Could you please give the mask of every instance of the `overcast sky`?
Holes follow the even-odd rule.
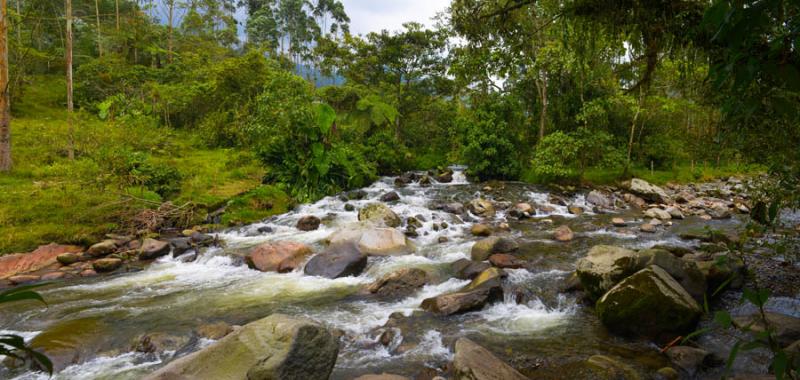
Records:
[[[371,32],[376,32],[386,29],[390,31],[400,30],[403,23],[410,21],[418,22],[430,27],[435,23],[431,20],[437,13],[446,9],[450,5],[450,0],[342,0],[346,11],[351,19],[351,32],[357,34],[365,34]]]

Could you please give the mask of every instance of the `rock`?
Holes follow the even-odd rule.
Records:
[[[770,329],[772,329],[773,335],[777,342],[781,347],[785,347],[800,339],[800,318],[795,317],[788,315],[771,312],[765,312],[766,320]],[[760,314],[755,313],[747,316],[739,317],[734,318],[734,324],[741,328],[747,326],[751,332],[758,333],[765,331],[765,326]]]
[[[698,302],[702,302],[707,289],[706,278],[695,262],[687,261],[680,259],[668,251],[659,249],[649,249],[637,252],[638,258],[637,269],[643,269],[651,265],[655,265],[667,272],[675,280]]]
[[[360,376],[353,380],[411,380],[410,378],[398,375],[384,373],[382,374],[372,374]]]
[[[482,287],[477,289],[469,291],[462,291],[441,295],[423,300],[421,308],[427,311],[443,316],[447,316],[479,309],[488,303],[501,300],[503,296],[501,287]]]
[[[175,238],[166,240],[170,245],[173,257],[178,257],[191,250],[194,248],[190,237],[183,237],[179,238]]]
[[[162,353],[166,351],[176,351],[186,345],[189,340],[187,337],[179,337],[162,333],[151,333],[138,337],[133,344],[133,351],[144,353]]]
[[[463,204],[456,202],[452,203],[450,203],[443,206],[442,210],[448,213],[459,215],[460,215],[464,214],[465,210],[465,208]]]
[[[484,224],[476,224],[471,227],[471,234],[475,236],[487,237],[491,235],[492,233],[491,228],[488,226]]]
[[[556,241],[563,242],[568,242],[574,240],[574,234],[572,230],[566,225],[562,225],[554,230],[553,236]]]
[[[48,273],[41,276],[41,280],[43,281],[47,281],[58,280],[63,278],[67,275],[66,274],[65,272],[50,272],[52,273]]]
[[[627,193],[623,195],[623,199],[629,204],[639,209],[643,209],[647,206],[647,202],[643,199],[637,196],[632,194]]]
[[[392,202],[400,200],[400,197],[398,193],[394,191],[381,195],[380,200],[382,202]]]
[[[169,243],[167,242],[157,240],[148,238],[144,240],[141,248],[139,258],[142,260],[150,260],[158,258],[165,255],[169,253],[171,248]]]
[[[633,178],[627,185],[628,190],[638,196],[648,201],[658,203],[667,204],[671,202],[670,198],[663,189],[638,178]]]
[[[640,378],[636,371],[628,365],[604,355],[594,355],[589,358],[586,363],[589,368],[596,372],[599,372],[600,376],[594,376],[592,378],[633,380],[639,380]]]
[[[70,265],[80,261],[80,256],[76,253],[70,252],[66,252],[68,253],[64,253],[57,256],[56,259],[59,263],[66,266],[66,265]]]
[[[381,203],[371,203],[359,210],[358,217],[358,221],[365,221],[374,223],[388,227],[397,227],[401,225],[401,219],[387,206]]]
[[[731,218],[731,213],[728,207],[721,203],[714,203],[708,211],[708,214],[714,219],[727,219]]]
[[[645,216],[649,218],[656,219],[664,221],[667,220],[671,220],[672,218],[669,212],[666,211],[659,208],[652,208],[647,210],[644,214]]]
[[[597,190],[593,190],[586,195],[586,201],[591,204],[606,209],[613,208],[613,203],[609,197],[605,194]]]
[[[612,225],[616,227],[626,227],[627,225],[627,224],[624,219],[618,217],[612,219]]]
[[[116,240],[108,239],[93,245],[85,252],[92,257],[103,257],[115,252],[118,248]]]
[[[255,247],[245,258],[249,267],[263,272],[273,272],[284,273],[291,272],[300,267],[307,257],[313,254],[313,250],[308,246],[301,243],[286,241],[280,241],[276,242],[268,242]]]
[[[511,210],[519,215],[518,217],[529,217],[535,215],[535,210],[531,204],[527,203],[519,203],[513,206],[515,207]]]
[[[680,209],[676,207],[670,207],[666,209],[666,212],[672,217],[670,218],[680,220],[684,219],[684,216]]]
[[[508,254],[494,254],[489,257],[489,262],[494,266],[498,268],[518,269],[526,267],[526,262]]]
[[[367,197],[368,193],[366,191],[362,190],[354,190],[347,193],[347,199],[352,200],[361,200]]]
[[[484,288],[496,288],[502,290],[502,280],[507,274],[499,268],[489,267],[476,276],[463,290],[469,291]]]
[[[709,290],[714,291],[724,284],[731,288],[737,289],[743,286],[745,278],[745,270],[744,263],[740,257],[732,254],[717,254],[715,259],[704,261],[698,261],[696,264],[706,278]],[[721,255],[726,257],[720,260]]]
[[[464,259],[460,259],[455,262],[451,264],[452,268],[455,273],[455,277],[462,280],[469,279],[473,279],[486,269],[490,268],[490,265],[482,261],[475,261]]]
[[[8,278],[9,282],[14,285],[18,285],[30,283],[40,281],[41,277],[37,275],[16,275]]]
[[[30,342],[30,347],[44,354],[51,360],[55,372],[61,371],[70,365],[80,363],[90,358],[94,358],[103,349],[108,347],[109,338],[113,333],[109,325],[103,322],[98,318],[81,318],[77,319],[61,318],[48,325],[44,331],[34,337]]]
[[[489,201],[485,199],[474,199],[467,204],[467,209],[473,214],[480,217],[489,218],[494,217],[496,211],[494,205]]]
[[[312,215],[308,215],[310,216],[305,216],[298,220],[296,227],[299,231],[313,231],[318,229],[321,223],[320,218]]]
[[[111,272],[121,267],[122,263],[122,259],[112,258],[104,258],[96,260],[92,263],[92,267],[96,272],[101,273]]]
[[[78,253],[83,251],[82,247],[64,245],[50,244],[41,246],[32,252],[28,253],[12,254],[0,256],[0,279],[6,279],[12,276],[23,273],[36,271],[55,264],[58,256],[64,253]]]
[[[650,233],[655,233],[656,231],[656,226],[651,223],[643,223],[639,228],[639,229],[641,232]]]
[[[687,373],[690,377],[694,377],[698,371],[710,357],[710,353],[704,350],[687,346],[674,346],[667,349],[666,354],[672,363]]]
[[[679,380],[680,378],[680,374],[674,369],[670,367],[663,367],[656,371],[657,375],[656,379],[663,380]]]
[[[413,217],[409,217],[406,221],[406,225],[412,227],[416,228],[420,228],[424,227],[422,222],[419,218]]]
[[[474,244],[471,249],[471,258],[475,261],[482,261],[487,260],[490,255],[496,253],[510,253],[517,250],[520,246],[514,240],[506,237],[501,237],[493,236],[480,240]]]
[[[385,276],[373,283],[368,288],[369,292],[383,297],[396,298],[406,297],[414,293],[428,283],[429,279],[428,273],[421,269],[415,268],[404,268]]]
[[[349,203],[346,203],[344,206],[344,210],[350,212],[355,211],[355,206]]]
[[[440,236],[439,238],[438,236],[437,242],[441,244],[449,242],[449,238],[445,236]]]
[[[251,323],[231,333],[216,343],[199,351],[171,362],[165,367],[146,377],[147,380],[242,380],[295,379],[324,380],[329,378],[338,354],[338,343],[327,329],[310,320],[278,314],[274,314],[268,317]]]
[[[430,176],[426,175],[424,175],[420,177],[418,183],[420,186],[425,187],[429,186],[432,184],[432,180]]]
[[[584,288],[592,298],[597,298],[601,296],[620,281],[637,271],[638,265],[638,256],[636,252],[631,250],[619,247],[604,245],[600,245],[592,247],[586,257],[579,260],[577,264],[577,268],[576,272]]]
[[[368,255],[377,256],[387,256],[404,255],[413,252],[414,248],[400,231],[392,228],[376,228],[364,230],[358,242],[358,247],[361,252]]]
[[[445,171],[436,176],[436,181],[442,183],[451,183],[453,180],[453,171],[449,169]]]
[[[606,327],[615,332],[627,335],[634,335],[657,338],[666,334],[679,335],[693,328],[700,316],[701,310],[697,302],[666,272],[658,266],[650,266],[623,280],[607,292],[596,304],[596,311],[600,319]]]
[[[474,342],[466,338],[459,338],[455,344],[455,351],[453,364],[455,375],[455,379],[462,380],[527,380],[528,378],[498,358],[492,353]]]
[[[84,277],[92,277],[97,276],[97,272],[95,270],[91,269],[85,269],[79,273],[79,276]]]
[[[207,324],[200,326],[197,330],[198,335],[204,338],[213,340],[217,340],[221,339],[229,334],[234,331],[233,327],[228,324],[224,322],[217,322],[219,323]]]
[[[257,232],[262,234],[266,234],[274,232],[273,228],[269,226],[262,226],[257,229]]]
[[[582,207],[575,205],[569,205],[567,208],[569,213],[575,215],[581,215],[584,213],[584,209]]]
[[[304,271],[307,275],[318,276],[333,279],[343,277],[361,275],[367,264],[367,256],[361,253],[356,245],[352,243],[341,243],[337,244],[333,244],[321,253],[313,257],[306,265]]]

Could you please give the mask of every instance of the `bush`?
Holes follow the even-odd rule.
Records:
[[[620,166],[624,161],[624,156],[620,149],[616,148],[611,135],[602,131],[595,131],[582,127],[575,132],[569,134],[559,131],[550,134],[544,137],[537,146],[532,165],[534,174],[544,180],[560,181],[580,179],[586,170],[593,167],[604,168],[611,168]]]
[[[119,178],[121,184],[126,187],[140,186],[153,192],[166,199],[180,190],[182,176],[178,170],[170,165],[156,163],[145,153],[126,150],[104,150],[100,155],[101,161],[112,174]]]
[[[509,128],[507,123],[491,111],[479,110],[472,115],[462,116],[459,121],[462,129],[467,132],[462,155],[464,162],[468,167],[467,174],[481,180],[496,179],[518,179],[521,167],[516,148],[512,142],[514,138],[508,133]]]

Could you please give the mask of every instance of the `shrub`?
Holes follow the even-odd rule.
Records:
[[[460,118],[461,128],[467,132],[462,156],[466,165],[468,165],[468,174],[481,180],[496,179],[518,179],[521,167],[515,146],[512,142],[513,138],[508,131],[508,124],[492,112],[479,109],[475,114]]]
[[[583,127],[574,132],[569,134],[559,131],[550,134],[544,137],[537,146],[532,165],[533,173],[542,179],[558,181],[571,180],[582,177],[586,169],[593,167],[611,168],[620,166],[624,161],[624,154],[615,146],[611,135],[602,131],[594,131]]]

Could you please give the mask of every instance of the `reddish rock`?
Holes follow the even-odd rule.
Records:
[[[62,271],[57,271],[59,272],[53,272],[45,274],[41,276],[41,280],[44,281],[48,281],[60,279],[64,278],[66,275],[66,273]]]
[[[32,275],[17,275],[8,278],[9,282],[10,282],[15,285],[23,284],[28,283],[35,282],[40,280],[40,276]]]
[[[574,234],[572,230],[567,226],[559,226],[554,232],[554,239],[560,242],[568,242],[574,239]]]
[[[307,257],[313,253],[312,249],[306,245],[301,243],[286,241],[270,242],[255,247],[246,258],[247,264],[252,268],[264,272],[276,272],[283,273],[290,272],[299,267]]]
[[[97,272],[91,269],[86,269],[82,271],[81,271],[79,275],[82,277],[92,277],[97,276]]]
[[[525,267],[525,261],[519,259],[512,255],[506,254],[494,254],[489,257],[489,262],[494,266],[500,268],[517,269]]]
[[[8,255],[0,257],[0,279],[7,279],[18,274],[36,271],[55,264],[58,256],[65,253],[75,253],[83,251],[81,247],[65,245],[49,244],[50,245],[41,246],[31,253],[17,254]]]
[[[297,224],[296,228],[301,231],[313,231],[318,229],[321,223],[320,218],[312,215],[308,215],[310,216],[305,216],[300,219]]]

